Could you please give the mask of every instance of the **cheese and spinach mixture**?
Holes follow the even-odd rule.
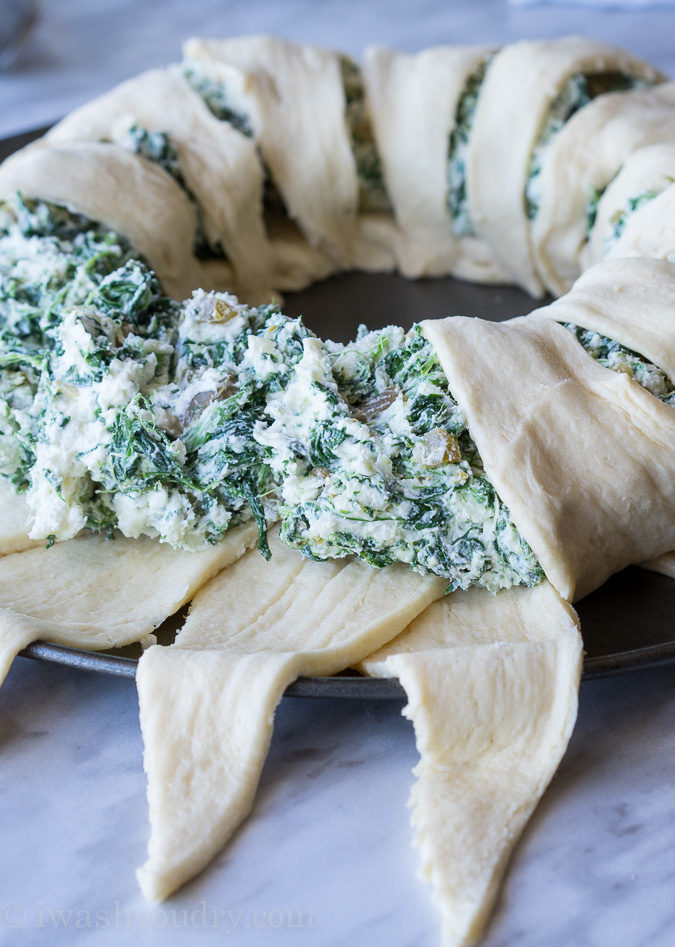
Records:
[[[626,374],[635,380],[644,388],[660,400],[675,408],[675,387],[664,371],[639,354],[616,342],[603,336],[592,330],[584,329],[566,322],[565,327],[572,332],[587,352],[593,356],[599,363],[614,371]]]
[[[359,187],[359,212],[391,212],[391,204],[387,193],[382,165],[374,134],[371,117],[366,101],[365,86],[362,74],[358,65],[348,57],[343,56],[340,61],[345,99],[345,118],[355,162]]]
[[[467,186],[467,172],[466,165],[476,110],[481,89],[492,57],[489,57],[478,65],[468,78],[458,100],[448,147],[447,176],[447,206],[451,217],[453,232],[461,236],[470,236],[475,234],[474,226],[469,212]]]
[[[0,300],[3,328],[0,343],[0,473],[25,493],[35,518],[33,536],[62,541],[87,528],[152,536],[190,550],[219,540],[230,526],[256,518],[263,552],[267,526],[280,519],[284,539],[312,559],[356,554],[378,567],[398,560],[448,578],[451,589],[478,583],[492,589],[541,579],[541,570],[484,473],[461,412],[451,396],[439,364],[419,329],[364,332],[351,344],[322,343],[298,320],[285,317],[273,307],[247,308],[226,294],[197,292],[182,305],[165,298],[152,271],[120,236],[53,206],[18,199],[3,207],[0,222]]]
[[[190,85],[201,97],[214,116],[220,120],[227,122],[247,137],[252,138],[254,133],[246,105],[241,94],[237,95],[237,90],[221,77],[213,75],[205,65],[197,60],[185,59],[182,65],[183,74]]]
[[[17,197],[0,209],[0,474],[26,495],[34,520],[32,535],[50,542],[67,539],[86,529],[156,537],[177,547],[193,550],[218,541],[231,526],[256,519],[261,551],[268,556],[266,531],[279,520],[284,541],[313,560],[356,555],[375,566],[404,561],[417,571],[446,577],[449,589],[479,585],[494,591],[516,584],[536,584],[544,574],[487,477],[463,416],[433,350],[417,326],[407,333],[395,326],[369,333],[364,327],[348,345],[319,340],[297,319],[287,318],[272,305],[249,309],[227,294],[197,291],[183,304],[166,299],[152,270],[120,235],[58,207]],[[590,352],[610,367],[629,372],[657,396],[672,401],[673,387],[659,370],[606,339],[592,344],[579,336]]]
[[[402,560],[421,573],[434,573],[448,578],[450,590],[478,584],[494,590],[516,584],[535,584],[544,576],[533,554],[519,534],[485,474],[461,410],[448,391],[447,381],[436,356],[417,326],[407,333],[396,326],[374,332],[360,331],[356,341],[345,346],[307,338],[302,357],[287,389],[270,399],[266,413],[271,422],[261,423],[256,439],[270,449],[269,463],[280,486],[281,538],[310,558],[325,559],[355,554],[378,567]]]
[[[645,87],[652,83],[647,80],[616,71],[590,73],[579,73],[571,76],[552,100],[534,146],[528,166],[525,196],[525,207],[528,218],[532,220],[537,216],[540,202],[540,175],[555,136],[576,112],[601,94]],[[466,161],[479,97],[492,57],[488,57],[470,74],[459,98],[449,142],[447,174],[448,182],[447,203],[454,233],[469,237],[475,233],[468,204]]]

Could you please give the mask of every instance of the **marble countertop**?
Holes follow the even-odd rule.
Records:
[[[137,702],[133,683],[17,658],[0,695],[0,836],[2,840],[0,900],[0,944],[49,944],[57,947],[141,944],[174,947],[190,943],[198,930],[200,944],[283,945],[386,947],[438,947],[438,930],[427,887],[416,878],[416,852],[411,848],[406,803],[416,756],[411,725],[400,716],[401,703],[285,699],[277,712],[275,735],[253,814],[211,868],[162,906],[148,906],[138,892],[132,869],[144,861],[147,829]],[[518,847],[484,947],[671,947],[675,940],[675,819],[672,812],[675,777],[675,665],[582,684],[579,718],[568,753]]]
[[[171,947],[194,942],[252,945],[284,944],[425,947],[437,944],[436,919],[427,887],[416,879],[406,804],[416,757],[411,725],[400,716],[401,704],[288,699],[280,706],[272,747],[253,814],[212,868],[161,907],[148,906],[140,897],[132,870],[144,860],[147,831],[137,700],[132,683],[17,658],[0,695],[0,839],[0,945],[156,945]],[[671,947],[675,942],[675,665],[582,684],[579,720],[568,753],[518,847],[485,947],[638,947]],[[515,8],[498,1],[455,3],[437,0],[318,3],[296,0],[239,3],[130,0],[45,2],[43,16],[19,69],[0,76],[0,136],[46,123],[132,73],[177,58],[181,39],[190,34],[221,35],[265,31],[342,48],[357,56],[363,45],[376,41],[412,50],[439,42],[495,42],[579,32],[627,46],[675,76],[675,8],[637,14],[566,7]]]

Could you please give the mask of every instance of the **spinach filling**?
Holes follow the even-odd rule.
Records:
[[[305,343],[305,353],[288,388],[270,401],[266,410],[272,425],[260,426],[255,437],[270,449],[269,463],[280,486],[281,535],[285,542],[312,559],[323,559],[355,555],[377,567],[403,561],[420,573],[434,573],[449,579],[449,591],[478,584],[493,591],[516,584],[534,585],[543,578],[543,572],[487,478],[462,413],[450,393],[440,363],[418,327],[405,334],[401,328],[391,327],[371,333],[362,328],[356,341],[347,345]]]
[[[365,88],[361,71],[358,65],[348,57],[343,56],[340,61],[345,98],[345,116],[358,176],[359,190],[359,211],[364,212],[391,212],[391,206],[384,179],[383,168],[375,140],[371,119],[365,97]]]
[[[588,241],[596,222],[599,209],[599,204],[605,192],[606,187],[600,188],[590,188],[590,195],[586,206],[585,219],[585,233],[586,241]]]
[[[215,78],[197,61],[188,60],[183,63],[183,75],[192,88],[198,93],[214,116],[219,119],[227,122],[246,137],[252,138],[254,134],[249,115],[239,101],[235,101],[230,89],[225,81]]]
[[[359,210],[391,212],[391,207],[384,180],[381,162],[375,141],[370,117],[365,99],[365,89],[360,68],[352,59],[342,56],[340,62],[345,98],[345,119],[356,166],[359,186]],[[221,120],[226,121],[247,137],[254,138],[254,131],[244,103],[235,99],[225,80],[215,78],[198,62],[188,61],[183,64],[183,74],[192,87],[202,98],[213,114]],[[269,173],[266,168],[263,199],[265,211],[288,215],[284,202]]]
[[[194,243],[195,256],[202,260],[217,258],[224,259],[226,255],[221,244],[217,242],[210,242],[206,237],[201,209],[198,201],[186,181],[181,168],[179,155],[167,132],[151,132],[142,126],[133,123],[120,143],[122,147],[156,164],[172,177],[185,193],[193,206],[196,218],[196,227]]]
[[[481,89],[491,57],[484,61],[469,75],[458,101],[448,147],[447,180],[448,185],[447,204],[452,220],[453,232],[461,236],[470,236],[476,233],[469,214],[467,188],[466,163],[475,114]]]
[[[604,247],[606,253],[617,242],[623,233],[630,216],[641,207],[658,196],[659,192],[654,190],[648,189],[637,195],[628,199],[624,208],[614,213],[610,220],[610,224],[611,230],[604,239]]]
[[[290,319],[271,306],[248,308],[229,295],[199,291],[181,305],[164,297],[154,274],[121,237],[62,209],[17,198],[0,212],[0,473],[25,493],[35,517],[34,535],[66,540],[83,529],[153,536],[181,548],[196,549],[217,541],[235,524],[257,520],[260,550],[267,555],[266,528],[280,518],[283,540],[313,560],[356,555],[377,567],[403,561],[419,572],[444,576],[452,589],[479,585],[491,589],[539,582],[543,573],[487,478],[460,408],[451,396],[441,366],[418,327],[407,333],[395,327],[369,333],[364,329],[347,345],[320,341],[297,319]]]
[[[546,160],[546,155],[556,135],[571,118],[582,108],[600,95],[611,92],[617,92],[646,87],[653,84],[648,80],[616,71],[604,71],[596,73],[578,73],[570,77],[552,101],[546,118],[538,134],[529,162],[525,194],[525,209],[528,220],[534,220],[538,213],[541,200],[540,185],[540,176]],[[597,197],[589,212],[593,224],[597,211]]]
[[[119,235],[57,206],[17,197],[0,206],[0,473],[22,490],[27,486],[34,461],[41,414],[31,419],[31,410],[58,344],[58,332],[66,313],[79,306],[92,305],[104,316],[113,310],[123,313],[138,335],[171,341],[174,304],[162,296],[158,281],[143,259]]]
[[[571,331],[586,351],[602,365],[614,371],[627,374],[648,391],[664,403],[675,407],[675,386],[665,372],[642,356],[613,340],[603,336],[595,331],[581,328],[573,324],[565,323],[564,327]]]

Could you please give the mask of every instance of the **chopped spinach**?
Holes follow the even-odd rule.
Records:
[[[476,110],[481,89],[491,58],[489,57],[478,65],[468,77],[458,100],[453,125],[448,144],[447,180],[448,184],[447,205],[452,221],[452,230],[459,235],[473,235],[475,231],[470,216],[468,204],[466,163]]]
[[[239,104],[233,102],[226,82],[215,78],[197,61],[185,61],[183,65],[183,74],[190,85],[199,94],[215,117],[230,124],[236,129],[247,137],[253,137],[253,129],[249,117]]]
[[[320,341],[299,320],[286,317],[273,306],[248,308],[227,294],[198,291],[181,305],[165,298],[155,275],[122,238],[97,226],[19,199],[3,207],[0,235],[0,307],[5,318],[0,343],[0,473],[25,492],[35,516],[34,536],[62,540],[86,529],[156,537],[175,546],[193,550],[218,541],[231,526],[252,520],[258,524],[260,551],[268,557],[267,528],[279,519],[284,540],[312,559],[357,555],[375,567],[403,561],[419,572],[445,576],[451,590],[477,584],[492,589],[541,580],[542,571],[485,474],[462,412],[450,393],[440,363],[418,327],[406,334],[396,326],[370,333],[364,329],[347,345]]]
[[[183,73],[187,81],[200,96],[215,117],[226,122],[242,134],[249,138],[254,138],[254,130],[247,109],[245,97],[235,99],[231,88],[223,77],[212,74],[206,65],[195,60],[188,60],[183,63]],[[289,216],[283,197],[276,186],[271,173],[261,158],[264,173],[263,188],[263,207],[266,214]]]
[[[664,403],[675,407],[675,386],[666,373],[643,356],[616,342],[592,330],[584,329],[573,324],[565,323],[565,328],[572,332],[587,352],[601,364],[608,368],[628,375],[644,388]]]
[[[361,212],[391,212],[391,204],[387,193],[382,164],[375,139],[371,118],[365,96],[365,87],[361,71],[358,65],[349,57],[343,56],[340,61],[345,98],[345,116],[355,162],[359,185],[359,208]]]
[[[172,177],[185,193],[193,205],[196,221],[194,244],[195,255],[200,259],[225,258],[225,253],[221,243],[217,241],[209,241],[205,232],[202,209],[194,193],[187,183],[181,167],[179,154],[172,142],[169,134],[165,132],[152,132],[140,125],[134,123],[129,128],[121,142],[122,146],[156,164]]]
[[[282,539],[312,560],[357,555],[376,567],[403,561],[421,573],[433,573],[449,578],[449,590],[479,584],[493,590],[518,583],[535,584],[543,576],[536,559],[515,529],[506,510],[485,475],[475,446],[470,440],[462,412],[450,394],[440,363],[417,327],[407,334],[392,326],[374,333],[361,332],[355,342],[344,346],[326,342],[322,348],[307,346],[288,387],[267,408],[273,424],[257,429],[256,438],[267,447],[282,499],[280,510]]]
[[[589,238],[596,222],[600,201],[606,189],[605,186],[601,188],[591,188],[589,197],[587,202],[585,220],[585,228],[586,238]]]

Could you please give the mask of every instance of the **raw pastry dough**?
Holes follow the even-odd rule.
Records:
[[[582,596],[626,563],[651,559],[675,547],[675,415],[633,380],[600,367],[557,320],[591,328],[641,352],[675,378],[672,275],[668,263],[637,260],[606,263],[582,277],[568,298],[507,326],[460,318],[425,323],[495,487],[552,583],[490,595],[476,589],[440,602],[445,581],[413,575],[404,565],[377,572],[357,562],[307,562],[272,535],[272,564],[253,551],[213,579],[256,541],[253,527],[239,528],[204,553],[183,553],[150,541],[83,537],[46,549],[24,549],[25,514],[20,497],[6,501],[0,559],[0,681],[15,654],[35,637],[97,649],[142,639],[206,583],[173,647],[149,647],[139,663],[138,681],[151,826],[148,860],[139,871],[140,886],[149,898],[163,898],[209,863],[249,811],[270,739],[274,709],[287,684],[300,674],[330,674],[361,659],[369,672],[397,675],[406,690],[421,758],[411,804],[424,869],[441,907],[446,944],[462,944],[480,934],[513,844],[556,768],[573,726],[582,653],[576,618],[564,599]],[[657,78],[652,68],[606,46],[579,38],[510,46],[495,56],[482,88],[470,143],[466,186],[477,238],[454,238],[446,207],[448,140],[459,94],[486,50],[445,47],[410,56],[376,48],[367,53],[363,76],[394,215],[357,215],[358,183],[346,122],[339,54],[265,37],[226,41],[189,41],[185,54],[237,88],[246,101],[255,142],[214,118],[177,71],[154,71],[132,80],[63,121],[46,141],[15,156],[0,168],[0,197],[15,191],[62,204],[121,232],[149,260],[170,295],[231,279],[229,264],[199,264],[192,253],[197,219],[190,198],[164,170],[114,144],[70,139],[114,139],[129,119],[171,135],[211,240],[222,241],[245,293],[274,286],[296,289],[345,267],[400,268],[408,275],[454,273],[487,282],[511,275],[535,294],[543,283],[559,293],[578,275],[588,195],[607,186],[587,256],[597,253],[606,214],[633,179],[637,148],[675,138],[675,86],[602,96],[575,115],[555,137],[542,168],[540,211],[530,229],[524,203],[529,160],[548,107],[565,81],[576,72],[614,70]],[[675,188],[668,188],[634,214],[611,254],[670,254]],[[262,169],[257,144],[294,221],[261,214]]]
[[[671,378],[675,380],[675,266],[663,261],[636,258],[632,259],[606,261],[585,272],[576,282],[571,292],[547,307],[536,310],[533,316],[547,318],[563,323],[572,323],[614,340],[649,359]]]
[[[549,311],[543,318],[535,314],[500,324],[460,317],[423,323],[423,330],[437,352],[450,383],[450,389],[464,411],[487,474],[554,587],[569,601],[587,594],[624,566],[648,559],[675,548],[675,478],[675,416],[671,407],[660,401],[628,377],[600,366],[566,329],[551,322]],[[573,295],[564,301],[568,313]]]
[[[451,273],[481,282],[507,281],[509,273],[497,263],[488,245],[478,237],[459,237],[454,234],[447,206],[448,144],[458,101],[468,77],[492,51],[486,47],[441,46],[412,55],[378,47],[367,48],[364,55],[363,73],[375,137],[381,158],[388,191],[399,230],[399,240],[393,242],[398,268],[406,277],[437,276]]]
[[[653,571],[675,579],[675,551],[665,554],[654,559],[640,563],[641,567],[649,571]]]
[[[654,69],[629,54],[607,45],[577,35],[549,41],[522,41],[507,46],[496,55],[489,67],[480,93],[471,135],[467,165],[467,191],[470,215],[477,231],[492,248],[511,276],[534,296],[543,294],[530,245],[530,227],[525,208],[525,192],[530,160],[538,135],[553,101],[567,80],[576,74],[612,71],[654,79],[659,75]],[[561,180],[556,180],[556,197],[564,203],[568,196]],[[578,178],[580,167],[575,167],[575,173]],[[548,157],[545,168],[553,162]]]
[[[0,199],[8,199],[18,190],[25,196],[63,205],[72,211],[104,224],[126,237],[134,248],[144,255],[157,274],[166,293],[180,300],[203,283],[204,274],[192,252],[196,223],[194,210],[188,198],[176,182],[160,168],[116,145],[90,142],[66,142],[50,145],[32,146],[13,155],[0,166]]]
[[[580,273],[580,255],[585,242],[586,210],[591,194],[607,186],[631,153],[648,144],[675,140],[675,83],[666,83],[653,89],[614,93],[600,96],[574,115],[554,139],[541,172],[541,200],[539,212],[532,223],[532,244],[540,276],[548,289],[556,295],[566,292]]]
[[[4,556],[0,561],[0,684],[15,655],[30,642],[38,639],[91,650],[101,650],[140,641],[193,597],[197,589],[222,569],[240,557],[256,541],[257,531],[252,525],[247,525],[233,530],[218,544],[198,552],[184,552],[149,539],[133,540],[120,536],[107,540],[95,534],[60,543],[48,550],[44,547]]]
[[[363,669],[377,676],[398,676],[409,698],[404,713],[413,722],[420,759],[410,800],[415,841],[420,850],[422,878],[429,881],[442,918],[442,943],[448,947],[474,943],[484,930],[513,847],[555,771],[566,748],[575,720],[583,652],[576,616],[547,581],[532,589],[511,589],[492,596],[480,588],[458,593],[432,605],[401,635],[362,663]]]
[[[444,593],[446,583],[438,578],[417,576],[401,565],[377,571],[359,561],[311,563],[270,535],[271,563],[267,563],[254,550],[204,588],[195,598],[185,625],[171,648],[151,647],[141,657],[137,675],[151,830],[147,863],[137,873],[143,893],[152,900],[162,899],[207,865],[250,811],[271,735],[274,710],[286,686],[299,675],[330,675],[356,662],[401,632],[416,615]],[[171,727],[166,726],[167,707],[171,707]]]
[[[206,237],[212,245],[221,244],[234,268],[235,283],[230,267],[216,260],[206,264],[212,284],[238,293],[249,302],[262,302],[271,295],[272,253],[262,219],[263,170],[255,144],[228,124],[216,118],[175,67],[149,71],[125,82],[106,94],[77,109],[55,126],[42,141],[49,142],[81,140],[113,141],[124,137],[130,126],[136,123],[151,132],[166,132],[178,153],[182,174],[200,209]]]
[[[626,212],[629,202],[648,192],[659,194],[675,182],[675,143],[666,142],[648,146],[639,149],[630,155],[616,176],[607,187],[598,203],[597,214],[589,239],[581,254],[581,266],[586,269],[602,260],[607,254],[606,244],[613,232],[617,216]],[[623,239],[619,238],[619,246],[612,244],[612,255],[623,256]],[[630,214],[624,225],[633,228],[633,215],[640,213],[639,209]],[[642,254],[647,256],[663,254]],[[652,235],[658,240],[658,234]],[[667,251],[662,255],[667,257]]]
[[[312,46],[300,45],[269,36],[253,36],[221,41],[190,39],[183,48],[187,59],[215,68],[226,66],[240,73],[240,83],[245,87],[252,125],[265,162],[292,218],[296,221],[310,243],[326,250],[337,265],[344,267],[352,266],[352,243],[355,232],[358,197],[357,173],[345,123],[345,97],[338,53]]]
[[[675,185],[671,185],[659,195],[639,208],[627,222],[624,232],[608,253],[608,258],[633,257],[651,257],[665,260],[675,263]]]
[[[525,193],[531,155],[551,103],[569,78],[580,73],[617,72],[657,83],[661,77],[651,66],[620,50],[580,37],[511,44],[495,54],[482,85],[469,140],[466,175],[468,209],[479,236],[455,236],[447,209],[448,142],[459,98],[469,75],[491,52],[483,47],[444,46],[409,55],[374,47],[366,52],[363,71],[366,100],[394,214],[358,214],[358,178],[346,117],[340,53],[264,36],[219,41],[192,39],[185,44],[186,59],[234,95],[253,131],[253,140],[213,114],[176,68],[153,70],[129,81],[67,117],[42,142],[6,162],[0,175],[0,197],[19,186],[26,194],[65,203],[121,231],[151,261],[170,295],[183,296],[196,287],[237,289],[252,303],[269,298],[272,288],[296,290],[344,268],[386,271],[397,267],[410,276],[450,274],[484,282],[515,280],[536,295],[544,284],[559,293],[579,274],[579,255],[583,247],[586,205],[592,188],[603,189],[633,151],[653,142],[670,141],[675,130],[675,86],[669,83],[652,90],[602,95],[575,114],[551,140],[539,178],[543,197],[532,227],[525,213]],[[78,150],[95,146],[79,139],[115,138],[135,120],[151,130],[168,132],[178,150],[186,180],[200,207],[208,239],[224,246],[229,260],[196,261],[191,251],[195,222],[189,199],[164,171],[131,154],[121,159],[111,147],[97,153]],[[661,194],[657,208],[643,207],[612,254],[671,255],[670,204]],[[268,173],[292,217],[261,207],[264,174]],[[600,209],[610,206],[610,188]],[[122,174],[131,192],[122,193]]]

